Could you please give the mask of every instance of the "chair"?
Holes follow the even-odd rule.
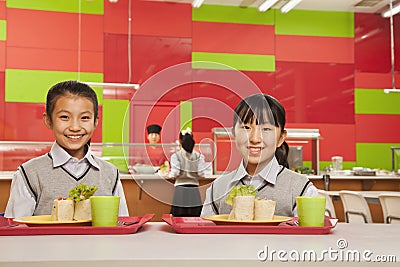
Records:
[[[343,191],[339,191],[339,195],[343,204],[345,214],[345,218],[346,222],[351,223],[355,222],[356,223],[373,223],[372,218],[370,210],[366,200],[361,194],[353,191],[341,190]]]
[[[400,196],[398,195],[382,194],[378,196],[382,207],[384,219],[384,222],[389,224],[390,223],[400,223]]]
[[[325,214],[333,218],[336,218],[336,215],[335,210],[331,196],[324,190],[318,190],[318,195],[321,197],[325,197],[326,199],[326,210]]]

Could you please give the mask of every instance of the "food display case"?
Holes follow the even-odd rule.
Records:
[[[151,159],[152,156],[151,151],[158,151],[157,154],[163,154],[164,159],[169,161],[172,154],[179,150],[179,146],[177,143],[161,144],[157,144],[121,143],[91,143],[90,147],[94,155],[117,166],[121,173],[128,173],[137,165],[136,169],[147,173],[149,168],[154,169],[151,165],[153,165]],[[0,171],[14,171],[23,163],[31,159],[49,152],[53,143],[51,142],[34,142],[0,141]],[[194,150],[203,154],[207,165],[212,165],[213,155],[212,149],[210,144],[203,143],[201,144],[196,144]]]
[[[231,128],[214,128],[212,129],[214,145],[214,174],[219,174],[233,170],[240,164],[241,157],[236,150],[231,130]],[[287,136],[286,140],[292,152],[297,154],[292,157],[293,162],[303,162],[303,160],[298,157],[302,157],[302,148],[299,144],[311,142],[311,165],[315,175],[319,175],[319,140],[321,137],[318,129],[301,129],[287,128]]]

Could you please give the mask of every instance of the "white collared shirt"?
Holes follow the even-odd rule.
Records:
[[[267,166],[253,177],[248,174],[245,168],[243,161],[238,168],[230,183],[229,182],[228,192],[234,187],[240,184],[240,179],[246,184],[252,184],[256,190],[261,187],[266,183],[275,184],[277,177],[279,173],[282,169],[275,157],[267,164]],[[206,196],[202,210],[201,216],[208,216],[215,215],[214,211],[212,207],[211,190],[211,185],[206,192]],[[313,184],[304,192],[304,196],[315,196],[318,194],[318,190]],[[297,207],[293,210],[294,216],[297,216]]]
[[[31,216],[35,210],[36,202],[27,189],[20,170],[19,169],[14,173],[11,185],[10,194],[4,216],[8,218],[17,218],[25,216]],[[61,147],[55,142],[54,142],[50,151],[51,156],[53,160],[53,167],[63,166],[70,173],[75,176],[79,176],[85,172],[91,165],[98,169],[100,165],[93,159],[93,155],[89,147],[85,156],[80,160],[71,156]],[[119,216],[128,216],[128,210],[121,181],[119,179],[114,194],[116,196],[120,196],[121,198],[119,210]]]

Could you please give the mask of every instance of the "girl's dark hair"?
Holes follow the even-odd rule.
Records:
[[[193,147],[194,149],[195,142],[191,133],[188,133],[182,134],[182,132],[180,132],[179,137],[180,142],[182,146],[182,147],[186,152],[191,153],[193,152]]]
[[[51,115],[54,110],[56,101],[62,96],[66,96],[71,95],[75,96],[84,97],[88,99],[93,103],[94,109],[94,123],[98,116],[98,103],[97,96],[94,90],[89,86],[83,83],[75,81],[70,80],[68,81],[60,82],[51,87],[47,94],[46,103],[46,113],[52,123],[52,119]]]
[[[257,124],[270,123],[276,126],[281,128],[281,133],[285,132],[284,131],[286,120],[286,113],[284,108],[278,100],[271,96],[266,94],[256,94],[248,97],[244,99],[239,103],[235,109],[234,113],[233,124],[233,128],[238,123],[245,123],[243,124],[252,123],[255,119]],[[276,149],[275,154],[279,164],[288,168],[289,166],[287,159],[288,157],[289,148],[288,144],[284,141],[281,146]]]

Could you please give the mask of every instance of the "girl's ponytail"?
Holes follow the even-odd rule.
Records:
[[[275,156],[279,163],[281,165],[287,168],[289,168],[288,160],[289,147],[285,140],[281,146],[277,148],[275,152]]]

